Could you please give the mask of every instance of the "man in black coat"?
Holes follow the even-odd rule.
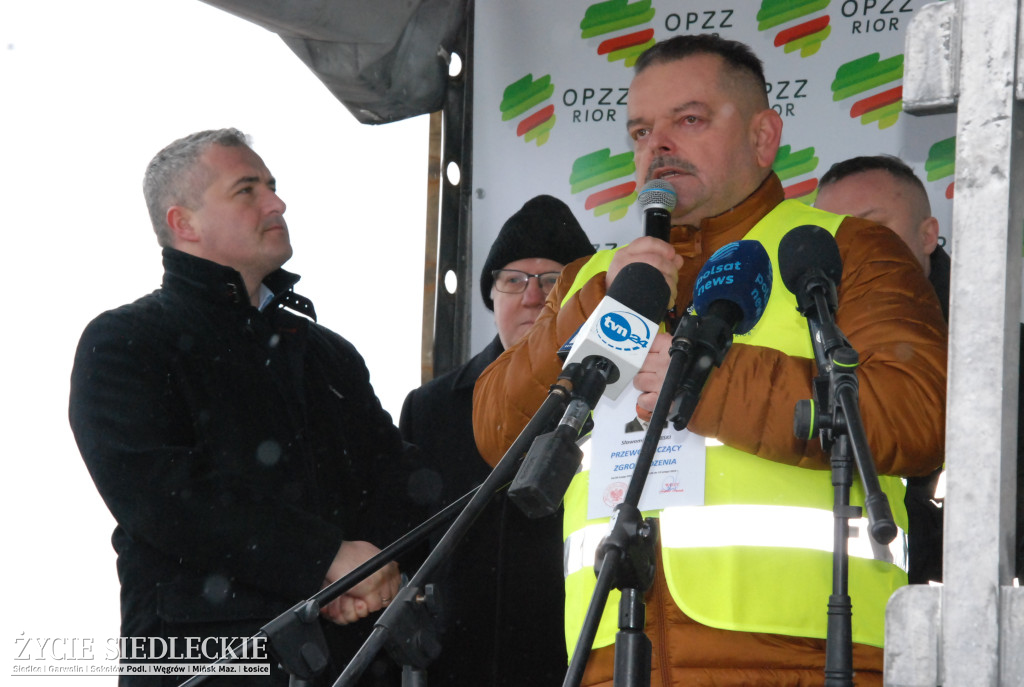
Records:
[[[908,245],[935,289],[944,315],[948,321],[951,258],[938,243],[939,221],[933,216],[925,187],[910,167],[898,158],[887,155],[852,157],[835,164],[821,178],[815,206],[839,214],[848,214],[875,220],[893,230]],[[942,582],[943,530],[942,490],[936,493],[942,469],[927,476],[907,478],[906,499],[908,515],[909,581],[914,583]],[[1018,458],[1016,523],[1017,535],[1015,566],[1018,576],[1024,573],[1024,414],[1024,383],[1019,388],[1017,454]],[[1024,324],[1021,328],[1021,345],[1024,346]],[[1024,361],[1023,347],[1020,360]]]
[[[472,527],[443,572],[442,603],[447,620],[441,655],[427,668],[430,687],[561,685],[567,668],[563,621],[561,513],[536,520],[527,519],[502,493],[496,496]],[[595,251],[569,208],[561,200],[544,195],[531,199],[504,224],[490,250],[481,273],[480,286],[485,305],[493,311],[498,334],[487,347],[462,366],[427,383],[407,395],[399,424],[403,437],[423,450],[423,461],[412,481],[426,487],[422,492],[424,503],[436,511],[480,484],[491,470],[476,450],[472,427],[472,389],[481,372],[531,327],[564,265]]]
[[[144,180],[144,192],[166,269],[161,288],[133,303],[99,315],[83,332],[72,373],[69,417],[79,448],[97,488],[117,522],[113,537],[121,589],[122,661],[202,663],[222,654],[224,638],[250,638],[268,621],[365,562],[391,534],[376,531],[374,514],[382,512],[379,474],[401,459],[404,442],[375,396],[364,363],[350,343],[316,323],[312,303],[292,290],[299,277],[280,268],[293,255],[282,203],[269,170],[237,129],[200,132],[171,143],[150,162]],[[315,623],[335,653],[323,678],[332,680],[363,639],[362,620],[389,603],[399,588],[398,565],[390,563],[323,608]],[[288,677],[264,651],[261,662],[273,664],[272,675],[252,684],[284,684]],[[122,676],[122,683],[161,684],[159,676]]]

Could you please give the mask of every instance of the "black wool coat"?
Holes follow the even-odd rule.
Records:
[[[562,572],[561,512],[538,520],[527,519],[501,491],[478,518],[442,573],[441,597],[446,619],[442,653],[427,669],[430,687],[561,685],[567,668],[564,634],[564,586]],[[474,383],[483,370],[504,351],[497,337],[486,348],[462,366],[411,391],[404,403],[399,424],[404,439],[420,447],[423,460],[410,481],[419,485],[420,501],[437,511],[484,481],[491,469],[476,450],[472,426],[472,400]]]
[[[346,340],[314,322],[312,303],[291,291],[299,277],[279,269],[263,282],[277,295],[262,312],[251,306],[241,277],[235,270],[170,249],[165,249],[163,287],[131,304],[103,313],[89,324],[80,339],[71,379],[69,422],[96,487],[118,523],[112,537],[121,585],[122,637],[250,636],[269,620],[320,589],[326,571],[343,540],[367,540],[386,545],[390,533],[381,532],[376,517],[388,495],[382,475],[402,458],[404,446],[397,429],[375,396],[362,358]],[[322,622],[339,668],[360,645],[369,623],[340,627]]]

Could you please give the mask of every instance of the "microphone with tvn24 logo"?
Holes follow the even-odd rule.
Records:
[[[643,224],[644,236],[652,236],[667,242],[670,236],[671,224],[671,213],[677,202],[677,194],[674,187],[668,182],[657,178],[646,183],[638,194],[637,203],[643,211]]]
[[[672,421],[676,430],[685,427],[691,417],[712,367],[720,365],[731,346],[734,334],[746,334],[757,324],[765,310],[772,288],[772,268],[770,258],[762,245],[756,240],[743,240],[727,244],[713,254],[701,270],[695,285],[693,307],[700,319],[686,318],[680,323],[675,338],[686,338],[685,344],[691,351],[691,362],[677,390]]]
[[[603,395],[615,399],[631,381],[644,362],[660,321],[667,309],[670,291],[662,273],[647,263],[631,263],[622,268],[597,308],[575,334],[562,347],[558,354],[565,359],[564,368],[577,363],[582,367],[581,381],[573,390],[572,398],[557,428],[535,440],[508,492],[510,498],[529,518],[538,518],[555,513],[583,457],[576,442],[595,405]]]

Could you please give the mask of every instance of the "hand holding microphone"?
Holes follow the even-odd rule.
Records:
[[[609,293],[622,270],[630,264],[645,263],[660,272],[669,289],[669,297],[666,310],[676,303],[678,273],[683,264],[683,258],[677,254],[671,245],[662,241],[648,237],[640,237],[617,251],[613,257],[606,275],[606,285]],[[657,319],[664,315],[662,312]]]
[[[644,235],[618,250],[613,258],[606,275],[606,286],[610,289],[621,270],[628,264],[640,262],[649,264],[661,272],[669,288],[670,297],[668,307],[672,307],[676,301],[678,273],[684,262],[668,242],[671,228],[671,213],[676,203],[676,192],[669,182],[661,180],[653,180],[645,184],[638,196],[637,202],[643,210],[643,223]]]

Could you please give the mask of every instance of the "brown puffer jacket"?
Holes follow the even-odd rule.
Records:
[[[898,236],[886,228],[862,219],[846,218],[835,235],[844,266],[836,322],[859,355],[860,406],[867,436],[879,474],[926,475],[943,462],[947,331],[938,300],[917,262]],[[827,469],[827,458],[817,441],[805,442],[793,436],[793,411],[796,401],[812,397],[813,360],[791,357],[773,349],[734,343],[722,366],[711,374],[687,429],[764,458],[807,468]],[[654,643],[652,685],[801,685],[823,683],[824,640],[729,631],[699,625],[684,615],[670,599],[659,561],[658,576],[648,598],[646,631]],[[494,466],[541,404],[562,366],[555,352],[577,329],[605,296],[604,274],[596,276],[559,308],[584,259],[567,266],[533,328],[479,377],[474,394],[474,431],[481,456]],[[677,312],[686,310],[701,265],[721,246],[744,237],[750,229],[785,197],[779,180],[773,173],[750,198],[726,213],[703,221],[699,228],[681,226],[672,228],[671,242],[684,262],[679,274]],[[858,685],[881,684],[882,650],[855,644],[854,661]],[[583,685],[611,685],[613,646],[593,652]],[[777,278],[775,288],[785,288]]]

